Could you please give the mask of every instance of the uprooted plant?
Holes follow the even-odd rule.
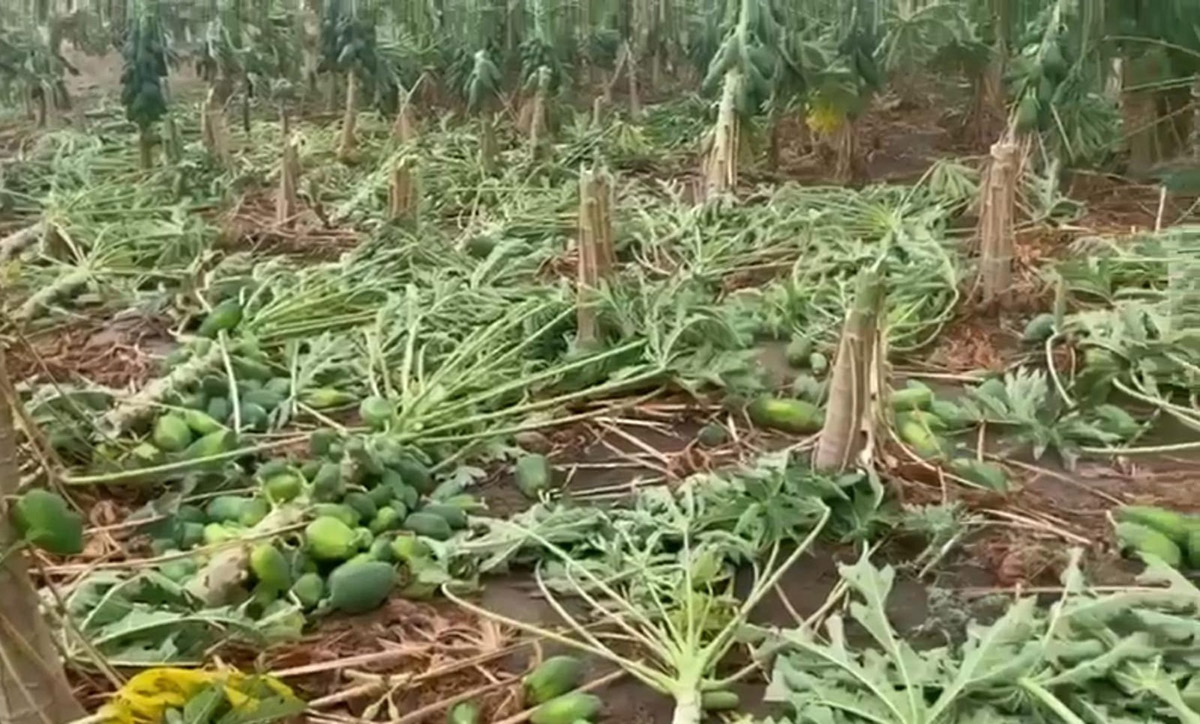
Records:
[[[739,477],[698,476],[674,491],[651,489],[640,494],[629,507],[600,512],[591,533],[567,543],[548,540],[546,528],[536,522],[546,516],[492,522],[494,536],[545,550],[535,572],[540,591],[575,634],[571,637],[509,619],[462,600],[447,589],[446,594],[466,609],[586,651],[616,664],[643,683],[675,700],[674,724],[696,724],[707,702],[728,698],[728,687],[753,671],[754,665],[729,673],[720,670],[727,654],[734,648],[752,610],[823,532],[838,531],[852,537],[881,502],[877,485],[870,494],[850,489],[867,478],[851,475],[834,481],[791,464],[786,455],[763,458],[759,467]],[[603,633],[568,612],[557,596],[563,592],[580,597],[609,630]],[[734,592],[734,573],[737,566],[749,568],[752,580],[744,596]],[[625,653],[632,642],[639,657]]]

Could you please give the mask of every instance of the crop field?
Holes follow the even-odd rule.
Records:
[[[3,0],[0,14],[0,721],[15,724],[582,724],[1026,724],[1200,724],[1200,4],[1177,0]]]

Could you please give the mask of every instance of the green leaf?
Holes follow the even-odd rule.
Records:
[[[213,718],[222,705],[226,702],[225,696],[221,687],[215,684],[209,684],[187,701],[182,712],[183,724],[211,724]]]

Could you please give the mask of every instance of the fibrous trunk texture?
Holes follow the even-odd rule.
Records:
[[[736,105],[743,79],[737,70],[731,70],[726,73],[723,83],[723,90],[715,126],[712,132],[711,141],[704,167],[705,198],[711,198],[733,192],[737,184],[737,168],[739,133],[739,123]]]
[[[546,98],[545,91],[539,87],[535,92],[531,104],[531,114],[529,126],[529,140],[531,157],[535,159],[543,156],[547,143]]]
[[[401,96],[402,96],[397,114],[392,126],[392,135],[400,144],[407,144],[415,140],[417,133],[416,121],[413,112],[411,103],[406,93],[402,89]]]
[[[389,215],[392,220],[405,220],[412,219],[415,215],[417,203],[417,195],[416,182],[413,171],[413,162],[411,157],[406,156],[399,159],[392,171],[389,192]]]
[[[991,146],[990,160],[981,189],[980,216],[978,232],[979,266],[979,286],[984,306],[1002,304],[1007,299],[1012,281],[1013,242],[1016,189],[1019,173],[1019,146],[1010,132]]]
[[[228,136],[225,120],[223,95],[217,87],[209,88],[206,99],[202,108],[201,123],[201,131],[202,141],[205,147],[212,156],[221,166],[228,166],[230,161],[230,155]]]
[[[885,349],[880,328],[884,298],[883,280],[875,270],[861,272],[858,279],[855,301],[846,318],[836,354],[830,385],[826,416],[814,456],[813,465],[818,471],[837,472],[852,467],[864,452],[872,447],[875,439],[876,405],[882,385]]]
[[[641,105],[637,71],[635,59],[632,50],[626,43],[627,51],[626,55],[627,59],[626,68],[628,82],[629,104],[630,116],[636,120],[641,114]]]
[[[276,223],[285,227],[291,227],[298,212],[299,205],[298,198],[298,188],[300,172],[299,155],[299,139],[290,135],[285,138],[281,156],[280,183],[276,204]]]
[[[485,173],[490,174],[495,171],[498,152],[498,146],[496,138],[496,118],[489,112],[482,120],[482,126],[480,138],[480,164]]]
[[[18,552],[11,552],[0,563],[0,722],[7,724],[57,724],[80,718],[85,714],[74,697],[53,642],[52,633],[39,612],[39,597],[29,577],[25,557]],[[17,494],[20,475],[17,463],[16,436],[13,411],[7,394],[0,394],[0,495],[6,498]],[[7,513],[0,516],[0,549],[7,551],[15,538]],[[5,368],[4,351],[0,347],[0,389],[11,389]]]
[[[854,180],[858,174],[856,173],[858,165],[858,150],[856,124],[851,118],[846,117],[833,134],[832,142],[834,147],[835,157],[834,180],[839,183],[848,183]]]
[[[346,162],[352,158],[356,142],[357,107],[358,103],[358,82],[356,74],[352,71],[347,74],[347,86],[342,131],[338,153],[339,161]]]
[[[578,346],[587,346],[599,340],[599,331],[592,298],[601,281],[609,275],[615,265],[612,219],[613,189],[611,176],[606,172],[592,169],[582,171],[580,181],[580,198],[578,216],[577,340]]]

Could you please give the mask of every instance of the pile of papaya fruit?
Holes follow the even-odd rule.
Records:
[[[923,459],[942,463],[949,471],[973,484],[995,491],[1006,491],[1009,486],[1008,474],[1002,466],[964,454],[958,455],[955,446],[944,436],[963,431],[973,424],[963,409],[952,401],[937,398],[930,387],[910,380],[905,387],[892,390],[889,397],[897,433],[900,439]],[[756,426],[796,434],[814,434],[821,431],[825,420],[824,404],[828,386],[826,381],[804,374],[795,377],[792,387],[792,397],[759,396],[746,406],[747,415]]]
[[[302,532],[253,545],[248,558],[247,594],[264,609],[282,597],[309,610],[361,613],[381,606],[402,574],[414,571],[433,555],[428,541],[445,541],[469,525],[469,514],[483,507],[471,495],[458,495],[435,501],[429,497],[436,485],[427,460],[420,451],[400,445],[390,434],[346,435],[330,429],[319,429],[310,434],[309,459],[298,461],[283,457],[267,461],[256,468],[254,494],[212,496],[203,506],[181,505],[174,517],[154,528],[153,551],[170,559],[161,572],[177,582],[186,583],[199,573],[197,559],[175,554],[200,546],[213,546],[257,538],[255,528],[275,509],[289,505],[300,510],[306,522]]]
[[[1123,552],[1151,555],[1178,569],[1200,570],[1200,515],[1183,513],[1156,506],[1126,505],[1116,510],[1114,514],[1116,539]]]

